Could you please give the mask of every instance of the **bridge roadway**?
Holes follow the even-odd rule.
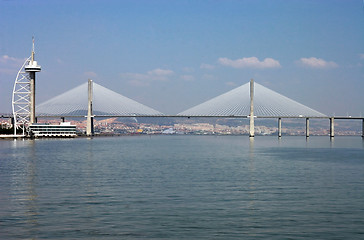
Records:
[[[278,137],[282,137],[281,119],[306,119],[306,137],[310,137],[309,128],[309,119],[330,119],[330,137],[334,137],[334,120],[362,120],[362,136],[364,139],[364,117],[340,116],[331,116],[317,117],[295,116],[255,116],[255,118],[266,119],[278,119]],[[150,118],[246,118],[244,119],[250,118],[250,116],[242,115],[213,115],[209,116],[205,115],[197,116],[199,115],[93,115],[93,118],[110,118],[114,117],[133,118],[137,117]],[[38,116],[35,118],[61,118],[63,122],[67,118],[82,118],[88,116],[82,115],[64,116],[56,115],[52,116]],[[13,118],[13,114],[0,114],[0,118]]]
[[[278,119],[278,137],[282,136],[282,127],[281,119],[306,119],[306,137],[310,137],[309,126],[309,119],[330,119],[330,137],[334,137],[334,120],[362,120],[362,136],[364,139],[364,117],[340,116],[333,116],[317,117],[295,116],[255,116],[255,118],[266,119]],[[242,115],[213,115],[209,116],[203,115],[200,116],[196,115],[93,115],[92,118],[108,118],[117,117],[132,118],[136,117],[159,118],[246,118],[244,119],[250,118],[250,116]],[[67,118],[80,118],[87,117],[83,115],[65,116],[56,115],[52,116],[37,116],[37,118],[61,118],[63,122]],[[0,118],[12,118],[12,114],[1,114]]]
[[[250,118],[250,116],[244,115],[93,115],[93,117],[102,118],[108,118],[121,117],[130,118],[136,117],[159,118]],[[339,119],[347,119],[360,120],[360,119],[364,120],[364,117],[341,116],[331,116],[317,117],[295,116],[254,116],[255,118],[270,119],[280,119],[278,118],[287,119],[303,119],[307,118],[312,119],[332,119],[330,118]],[[85,115],[63,115],[65,116],[59,115],[47,115],[45,116],[35,116],[38,118],[79,118],[88,117]],[[11,118],[14,116],[11,114],[0,115],[0,118]]]
[[[13,114],[7,114],[9,113],[2,114],[1,112],[0,117],[1,118],[13,118]]]

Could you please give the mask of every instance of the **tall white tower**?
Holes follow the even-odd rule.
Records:
[[[27,73],[29,73],[30,85],[30,124],[32,124],[36,122],[35,115],[35,88],[36,72],[40,72],[41,70],[41,66],[38,65],[34,58],[35,53],[34,48],[34,38],[33,36],[32,43],[32,48],[31,57],[29,63],[24,68]]]
[[[16,135],[18,129],[22,129],[24,134],[25,130],[30,124],[35,123],[35,73],[41,71],[41,67],[37,63],[34,58],[35,53],[34,48],[34,38],[33,36],[31,56],[25,60],[19,71],[15,80],[13,91],[12,101],[12,105],[14,120],[14,134]]]

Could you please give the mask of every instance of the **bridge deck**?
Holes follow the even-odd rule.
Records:
[[[95,115],[92,117],[97,118],[111,118],[115,117],[128,118],[139,118],[143,117],[148,118],[250,118],[250,116],[234,115],[215,115],[211,116],[203,115],[200,116],[196,115]],[[254,116],[255,118],[268,119],[276,119],[280,118],[285,119],[303,119],[307,118],[314,119],[332,119],[330,118],[339,119],[350,119],[357,120],[364,119],[364,117],[339,116],[323,116],[319,117],[315,116],[311,117],[312,116]],[[86,117],[88,116],[80,115],[76,115],[74,116],[36,116],[39,118],[79,118]]]

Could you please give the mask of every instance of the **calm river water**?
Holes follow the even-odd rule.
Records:
[[[46,139],[18,141],[0,140],[0,239],[238,239],[364,239],[364,141],[359,137],[337,137],[332,141],[327,137],[311,137],[308,141],[303,137],[283,137],[280,141],[275,137],[257,137],[252,141],[246,136],[142,136],[138,137],[112,137],[106,138]]]

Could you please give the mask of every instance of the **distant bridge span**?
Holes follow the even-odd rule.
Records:
[[[330,137],[334,137],[334,120],[362,120],[362,136],[364,139],[364,117],[355,117],[341,116],[331,117],[327,116],[315,117],[311,117],[289,116],[256,116],[253,118],[268,119],[278,119],[278,137],[282,137],[282,128],[281,119],[306,119],[306,137],[310,137],[309,126],[309,119],[326,119],[330,120]],[[243,116],[227,115],[205,116],[207,115],[201,116],[195,115],[191,116],[187,115],[163,115],[159,116],[147,115],[95,115],[91,118],[111,118],[115,117],[130,118],[236,118],[249,119],[251,116]],[[38,118],[60,118],[64,121],[66,117],[69,118],[82,118],[88,116],[61,116],[41,116]]]
[[[364,139],[364,117],[337,116],[333,117],[326,116],[316,117],[309,117],[309,118],[297,116],[256,116],[253,118],[268,119],[278,119],[278,137],[282,136],[282,131],[281,119],[306,119],[306,137],[310,137],[309,128],[309,119],[326,119],[330,120],[330,137],[334,137],[334,120],[362,120],[362,136]],[[157,116],[153,115],[93,115],[92,118],[112,118],[116,117],[129,118],[238,118],[247,119],[251,116],[231,115],[220,115],[210,116],[202,115],[204,116],[192,115],[161,115]],[[65,116],[55,115],[48,115],[46,116],[36,116],[36,119],[41,118],[61,118],[63,122],[67,118],[83,118],[88,116],[82,115],[75,115],[71,116],[69,115]],[[13,114],[1,114],[0,118],[6,118],[13,119]]]
[[[278,119],[278,136],[281,137],[281,119],[306,119],[306,137],[309,137],[309,119],[330,119],[330,136],[334,137],[334,119],[357,120],[362,120],[362,135],[364,138],[364,117],[336,116],[328,116],[295,101],[252,81],[248,83],[182,112],[174,115],[164,114],[95,83],[91,79],[88,82],[66,92],[36,106],[36,118],[60,118],[64,120],[66,118],[80,118],[87,117],[87,135],[93,135],[93,118],[109,118],[114,117],[133,118],[137,117],[150,118],[235,118],[250,119],[250,136],[254,138],[254,118],[266,119]],[[2,118],[12,118],[11,114],[3,114]]]
[[[116,118],[114,117],[121,118],[176,118],[244,118],[248,119],[251,116],[233,115],[215,115],[211,116],[201,115],[93,115],[94,118]],[[330,116],[324,116],[318,117],[307,117],[313,119],[330,119],[330,118],[346,120],[357,120],[364,119],[364,117],[337,116],[332,117]],[[285,119],[305,119],[305,116],[254,116],[254,118],[265,119],[276,119],[280,118]],[[87,115],[64,115],[66,116],[58,115],[41,115],[36,118],[80,118],[87,117]],[[12,114],[4,115],[0,116],[4,118],[11,118]]]

